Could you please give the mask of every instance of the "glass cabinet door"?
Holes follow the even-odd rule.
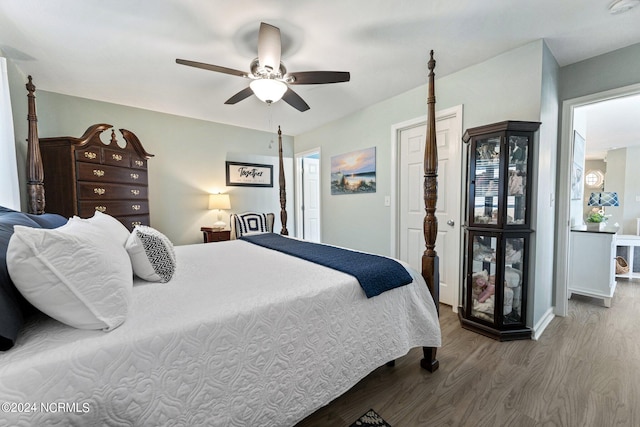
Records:
[[[529,137],[525,136],[510,135],[508,143],[509,147],[509,152],[507,170],[507,194],[506,225],[520,225],[525,224],[527,200],[526,200],[528,152],[529,142]]]
[[[472,316],[489,322],[494,323],[495,301],[495,279],[497,271],[496,256],[498,239],[494,236],[477,233],[469,233],[473,243],[471,269],[469,280],[470,286],[470,306]]]
[[[505,239],[504,252],[504,261],[503,318],[504,325],[513,324],[521,324],[525,321],[522,316],[524,277],[523,269],[525,256],[526,241],[526,237],[508,237]]]
[[[470,200],[472,204],[471,209],[473,213],[472,224],[498,224],[499,187],[500,181],[500,142],[501,138],[498,136],[490,138],[477,140],[475,144],[475,153],[472,153],[473,169],[474,176],[472,178],[474,183],[473,190],[474,194],[471,195]]]

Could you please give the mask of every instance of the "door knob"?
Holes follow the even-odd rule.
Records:
[[[455,224],[456,223],[452,220],[448,220],[447,222],[447,226],[448,225],[453,227]]]

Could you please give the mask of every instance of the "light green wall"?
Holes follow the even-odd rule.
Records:
[[[390,256],[391,240],[390,208],[384,206],[384,197],[390,195],[391,163],[391,127],[395,124],[426,115],[427,84],[359,111],[349,116],[295,137],[295,151],[301,152],[317,147],[322,147],[321,171],[322,241]],[[540,120],[540,66],[543,42],[538,41],[498,56],[490,60],[442,78],[437,77],[438,68],[436,63],[436,109],[440,110],[463,104],[463,128],[505,120]],[[377,193],[371,194],[331,196],[330,191],[330,163],[331,157],[351,151],[376,146],[377,154]],[[425,82],[427,78],[426,60],[427,56],[425,51]]]
[[[529,288],[529,296],[534,299],[527,304],[534,309],[528,313],[528,322],[536,329],[543,327],[538,324],[550,315],[554,302],[555,221],[556,178],[557,160],[557,139],[559,124],[559,66],[546,45],[542,43],[540,63],[537,67],[540,73],[540,111],[539,120],[541,124],[536,143],[536,149],[532,174],[535,179],[532,183],[532,213],[531,220],[534,242],[530,256],[531,262],[534,268],[529,277],[534,285]]]
[[[561,100],[566,100],[635,84],[640,83],[640,43],[560,68],[560,78]]]
[[[252,210],[276,212],[276,230],[280,230],[279,212],[277,135],[233,126],[182,117],[114,104],[36,90],[39,137],[67,136],[80,136],[91,125],[97,123],[109,123],[116,129],[125,128],[135,133],[147,151],[155,156],[149,162],[149,192],[151,225],[164,233],[176,244],[186,244],[202,242],[201,226],[208,226],[217,220],[217,213],[207,210],[209,192],[221,191],[230,193],[232,209],[223,216],[228,224],[228,213]],[[274,165],[274,188],[225,187],[225,160],[230,160]],[[25,92],[23,76],[15,72],[17,76],[12,88],[12,104],[15,121],[18,150],[22,154],[18,160],[22,166],[25,160],[27,128]],[[283,148],[286,159],[287,193],[293,195],[293,137],[283,135]],[[108,140],[108,130],[103,136],[103,140]],[[274,143],[270,150],[269,142],[273,139]],[[290,222],[287,228],[294,230]],[[115,134],[122,140],[118,130]],[[20,180],[24,184],[24,174]],[[290,199],[289,208],[294,203]]]
[[[605,207],[606,214],[611,216],[607,222],[610,224],[618,223],[621,228],[619,231],[623,234],[627,234],[627,230],[624,229],[625,189],[625,183],[632,184],[632,181],[625,181],[629,173],[627,169],[627,160],[628,156],[626,147],[621,149],[609,150],[607,153],[607,172],[605,176],[605,191],[614,191],[618,192],[620,205],[619,207]],[[634,229],[635,232],[635,224]]]
[[[7,68],[14,126],[14,133],[16,144],[16,156],[18,165],[18,178],[21,183],[26,183],[26,150],[27,128],[27,93],[25,85],[27,80],[26,76],[20,71],[10,59],[7,59]],[[22,210],[26,210],[26,185],[21,185],[20,189]]]
[[[629,147],[607,151],[607,171],[605,177],[605,191],[614,191],[618,193],[620,206],[616,207],[609,207],[605,208],[607,215],[611,215],[608,221],[609,224],[613,224],[618,223],[620,227],[619,234],[636,234],[637,222],[637,218],[640,218],[640,201],[635,199],[640,196],[638,183],[640,180],[640,170],[637,166],[637,159],[640,158],[640,147]]]
[[[623,199],[621,203],[623,215],[621,226],[624,234],[636,234],[637,228],[637,219],[640,218],[640,187],[638,184],[640,181],[640,168],[638,168],[638,160],[640,157],[640,147],[628,147],[626,150],[626,172]],[[615,207],[609,210],[614,211]],[[616,191],[612,186],[612,191]]]

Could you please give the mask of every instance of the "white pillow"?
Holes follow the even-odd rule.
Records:
[[[57,229],[38,229],[16,225],[7,249],[7,265],[10,276],[16,287],[28,301],[41,311],[63,323],[81,329],[97,329],[112,330],[125,321],[131,302],[133,276],[130,261],[125,249],[105,237],[88,236],[77,224],[63,226]]]
[[[77,216],[75,216],[69,219],[69,223],[80,223],[84,225],[89,224],[101,228],[102,233],[122,246],[124,246],[130,234],[127,228],[119,221],[113,217],[107,214],[105,214],[99,211],[95,211],[94,216],[89,218],[84,219]]]
[[[125,246],[130,258],[134,274],[147,281],[161,282],[166,283],[171,279],[175,271],[176,265],[176,260],[173,245],[169,239],[163,234],[157,230],[147,226],[136,226],[130,235]]]

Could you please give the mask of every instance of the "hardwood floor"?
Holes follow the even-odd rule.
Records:
[[[569,315],[565,318],[556,317],[538,341],[499,342],[461,328],[456,315],[447,306],[443,306],[440,318],[444,345],[438,352],[439,370],[431,374],[418,367],[422,349],[414,349],[406,356],[396,361],[395,367],[380,367],[342,396],[299,423],[296,427],[346,427],[369,409],[374,409],[394,427],[436,426],[569,426],[640,426],[640,282],[620,279],[610,308],[605,308],[600,300],[575,295],[569,302]]]

